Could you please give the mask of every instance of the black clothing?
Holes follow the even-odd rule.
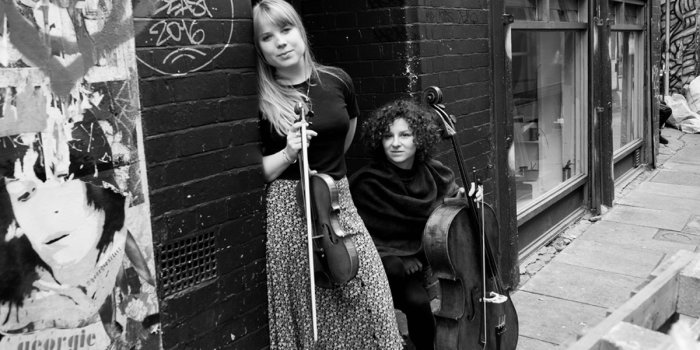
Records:
[[[663,128],[665,124],[672,114],[672,109],[666,105],[663,101],[661,101],[659,107],[659,129]],[[659,142],[662,144],[668,144],[668,140],[664,137],[661,134],[661,130],[659,130]]]
[[[410,338],[418,350],[432,350],[435,334],[435,321],[431,310],[429,294],[423,284],[423,272],[418,272],[407,275],[403,260],[407,258],[417,258],[427,266],[422,246],[423,231],[428,218],[446,196],[453,196],[458,190],[452,170],[435,160],[428,160],[424,162],[415,162],[413,168],[409,170],[398,168],[390,161],[376,161],[361,169],[351,177],[351,192],[358,211],[370,233],[382,258],[382,263],[386,272],[395,306],[406,314]]]
[[[401,257],[393,256],[383,256],[382,261],[388,279],[395,308],[402,310],[406,315],[409,334],[411,340],[418,350],[432,350],[435,334],[435,321],[430,304],[430,299],[427,291],[423,285],[423,273],[420,272],[407,275]]]
[[[388,255],[406,256],[415,254],[420,251],[423,231],[428,218],[444,197],[454,195],[458,188],[454,180],[453,171],[435,159],[422,162],[415,162],[412,169],[406,170],[397,167],[388,161],[374,162],[353,174],[350,180],[351,192],[358,211],[369,231],[381,256]]]
[[[314,137],[308,149],[310,169],[330,175],[337,181],[343,178],[347,171],[344,153],[344,142],[338,142],[339,139],[344,140],[348,132],[350,120],[359,116],[359,109],[351,78],[342,70],[338,68],[332,68],[332,72],[338,76],[318,71],[320,82],[313,81],[309,89],[309,96],[311,100],[311,108],[315,115],[308,120],[313,124],[308,128],[317,132],[318,136]],[[278,134],[267,120],[262,120],[260,129],[263,143],[263,157],[281,151],[286,145],[286,137]],[[277,178],[291,180],[300,179],[298,166],[290,166]],[[306,94],[307,82],[293,86]]]

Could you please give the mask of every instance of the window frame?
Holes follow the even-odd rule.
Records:
[[[541,20],[525,20],[515,19],[510,25],[511,31],[532,31],[539,32],[552,31],[561,32],[574,31],[579,35],[578,49],[581,53],[577,65],[575,74],[582,77],[579,88],[586,93],[579,108],[580,115],[575,116],[583,119],[580,132],[576,137],[584,143],[575,147],[574,152],[582,149],[583,153],[579,155],[584,163],[582,165],[582,172],[562,182],[523,205],[516,204],[517,220],[517,226],[521,225],[588,182],[590,148],[586,147],[590,137],[588,130],[590,109],[589,102],[589,84],[586,77],[590,68],[590,54],[588,44],[590,34],[589,29],[591,18],[588,13],[588,3],[595,0],[579,0],[578,21],[549,21],[549,0],[542,0],[537,2],[537,15]]]
[[[637,116],[638,128],[639,135],[617,149],[613,149],[613,164],[617,163],[642,145],[644,140],[644,88],[646,85],[643,79],[646,79],[645,72],[645,63],[646,52],[648,49],[645,38],[647,29],[645,24],[635,24],[619,23],[617,21],[610,26],[609,46],[613,36],[619,33],[630,32],[637,33],[635,43],[638,47],[642,47],[642,51],[635,55],[635,66],[634,73],[637,74],[641,82],[639,89],[641,90],[636,93],[641,95],[639,102],[638,110],[641,111]],[[622,13],[624,14],[626,10],[625,6],[628,4],[635,6],[640,6],[642,16],[647,2],[642,0],[608,0],[609,13],[614,13],[614,3],[622,4]]]

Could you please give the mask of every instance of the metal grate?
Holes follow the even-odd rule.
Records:
[[[639,148],[634,151],[633,164],[634,169],[640,165],[641,165],[641,151]]]
[[[182,239],[164,244],[160,253],[160,261],[162,274],[161,278],[164,295],[168,296],[198,284],[203,281],[214,278],[216,275],[217,268],[215,252],[216,252],[216,241],[214,232],[207,232],[199,235]]]

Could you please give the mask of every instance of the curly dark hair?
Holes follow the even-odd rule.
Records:
[[[434,147],[441,139],[441,134],[442,130],[438,122],[435,114],[431,111],[410,100],[396,100],[385,105],[373,111],[370,116],[362,125],[362,137],[363,143],[375,159],[380,160],[386,159],[383,147],[383,138],[385,134],[389,132],[391,126],[395,120],[403,118],[407,123],[413,133],[416,150],[416,160],[423,161],[430,158]]]

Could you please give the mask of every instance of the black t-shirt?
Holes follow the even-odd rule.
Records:
[[[359,109],[352,81],[348,74],[339,68],[333,68],[333,72],[337,77],[328,73],[319,72],[320,82],[313,82],[309,90],[309,96],[311,100],[311,108],[315,115],[308,120],[313,124],[308,128],[319,133],[311,142],[308,150],[309,164],[310,169],[329,175],[338,181],[345,176],[347,171],[344,153],[344,144],[351,120],[359,115]],[[286,145],[286,136],[280,136],[271,126],[267,120],[262,120],[260,130],[263,143],[263,155],[266,156],[281,151]],[[291,164],[278,178],[283,179],[300,179],[298,164]],[[294,86],[302,92],[306,92],[307,82]]]

